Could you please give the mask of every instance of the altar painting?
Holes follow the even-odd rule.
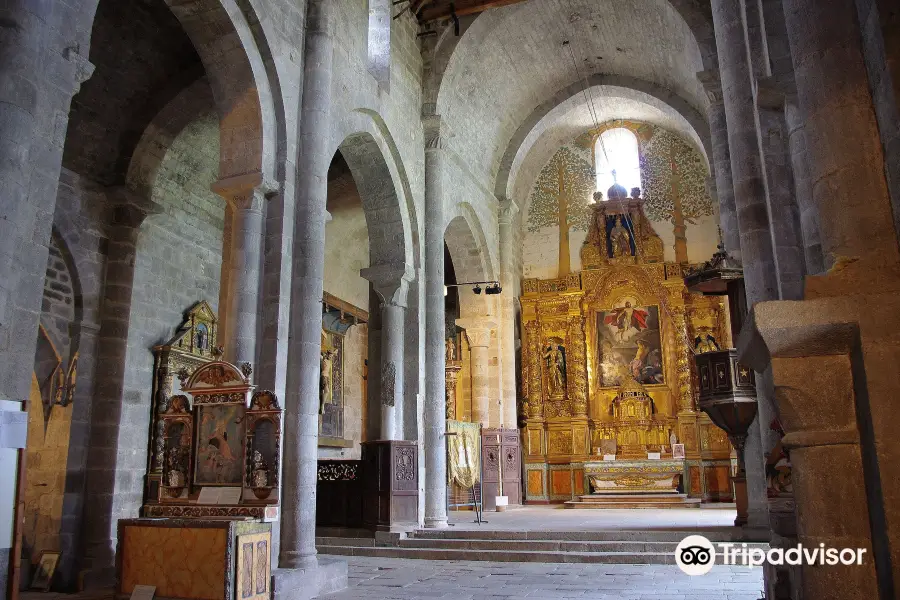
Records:
[[[241,404],[200,405],[196,456],[195,485],[242,485],[242,466],[244,430],[241,426],[244,416],[245,407]]]
[[[597,351],[599,370],[600,387],[618,387],[628,378],[633,378],[641,384],[665,384],[660,330],[659,307],[654,305],[642,306],[634,299],[624,299],[611,309],[597,312]]]

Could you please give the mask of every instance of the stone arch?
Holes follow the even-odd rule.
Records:
[[[497,270],[493,262],[485,236],[478,219],[472,207],[466,203],[460,203],[457,207],[456,214],[452,215],[445,230],[444,239],[451,258],[458,282],[488,281],[497,280]],[[484,316],[492,312],[492,303],[486,301],[490,296],[476,295],[468,287],[459,287],[460,314],[464,317]]]
[[[672,91],[654,83],[629,76],[617,75],[594,74],[587,79],[587,86],[610,86],[639,92],[656,99],[671,108],[689,124],[701,142],[704,155],[708,163],[712,153],[711,141],[708,120],[689,102]],[[555,93],[552,97],[537,107],[532,112],[520,125],[510,140],[503,154],[495,183],[494,192],[498,198],[503,199],[509,197],[509,188],[514,161],[521,152],[530,133],[557,107],[583,94],[585,80],[577,80]]]
[[[259,172],[263,179],[269,181],[278,181],[279,132],[284,130],[282,111],[276,108],[273,91],[279,92],[272,57],[263,55],[257,42],[263,41],[262,50],[270,52],[260,27],[251,27],[251,23],[258,25],[259,21],[254,10],[246,1],[234,0],[165,0],[191,40],[200,57],[207,75],[220,119],[220,179]]]
[[[151,196],[152,188],[161,164],[168,150],[180,132],[191,123],[206,113],[214,109],[215,103],[207,78],[202,77],[183,90],[155,116],[143,133],[130,161],[126,177],[126,185],[131,189],[147,199]]]
[[[367,109],[357,109],[349,112],[338,124],[337,131],[341,141],[337,146],[347,163],[359,191],[365,213],[370,243],[370,260],[372,265],[403,264],[415,269],[419,264],[419,240],[415,204],[409,179],[397,146],[384,121],[377,112]]]

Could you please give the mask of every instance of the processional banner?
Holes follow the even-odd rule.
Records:
[[[480,424],[449,420],[447,422],[448,473],[450,480],[456,482],[462,489],[471,489],[479,479],[480,473],[480,450],[479,446],[481,431]]]

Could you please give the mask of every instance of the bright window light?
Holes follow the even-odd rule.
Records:
[[[616,182],[625,188],[629,195],[632,188],[641,186],[640,176],[638,144],[637,137],[631,130],[624,128],[614,128],[606,131],[598,137],[595,148],[595,156],[597,189],[604,194],[604,199],[607,199],[607,190]]]

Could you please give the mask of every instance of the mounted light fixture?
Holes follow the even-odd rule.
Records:
[[[481,281],[477,282],[464,282],[456,284],[449,284],[445,285],[445,290],[451,287],[462,287],[471,285],[474,286],[472,290],[474,294],[479,295],[484,291],[485,294],[490,295],[496,295],[502,293],[502,287],[498,281]],[[481,288],[483,284],[485,287]]]

